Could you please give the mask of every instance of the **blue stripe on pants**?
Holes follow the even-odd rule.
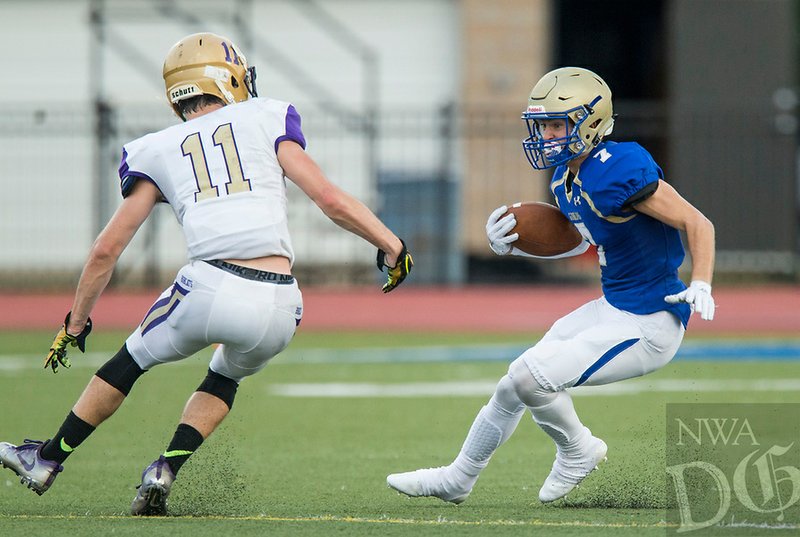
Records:
[[[614,346],[605,353],[593,364],[585,371],[574,385],[575,387],[580,385],[587,381],[590,377],[593,374],[619,354],[639,341],[639,338],[632,338],[624,341]]]

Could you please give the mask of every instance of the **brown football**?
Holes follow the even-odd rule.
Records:
[[[516,225],[508,234],[519,233],[519,238],[511,245],[531,255],[542,256],[554,256],[570,251],[580,244],[583,238],[577,229],[563,214],[556,206],[542,202],[524,202],[516,203],[510,207],[508,212],[515,213]]]

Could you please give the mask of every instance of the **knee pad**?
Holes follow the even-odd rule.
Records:
[[[209,369],[206,377],[196,391],[211,394],[222,400],[231,410],[238,387],[238,383],[231,379]]]
[[[525,408],[525,406],[519,398],[513,381],[509,375],[504,375],[496,386],[495,391],[490,401],[497,409],[500,412],[504,412],[512,415]]]
[[[125,343],[117,354],[102,366],[95,374],[97,376],[127,396],[136,380],[146,371],[140,368],[133,359],[128,350]]]
[[[508,377],[510,378],[517,396],[527,407],[536,407],[544,405],[550,402],[555,395],[555,393],[543,387],[535,378],[522,358],[516,358],[509,367]]]

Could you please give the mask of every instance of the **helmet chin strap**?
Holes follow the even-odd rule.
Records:
[[[225,88],[221,81],[215,79],[214,81],[216,85],[224,96],[228,104],[234,103],[235,101],[233,94]]]

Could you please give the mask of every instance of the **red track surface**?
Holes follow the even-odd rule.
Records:
[[[303,290],[305,308],[302,330],[372,330],[399,329],[407,331],[544,331],[559,317],[600,294],[599,288],[538,286],[442,288],[402,287],[384,296],[377,287],[338,289],[307,288]],[[689,332],[732,335],[765,334],[800,337],[800,286],[768,286],[764,287],[720,287],[713,289],[718,308],[714,322],[705,322],[693,316]],[[0,329],[58,329],[72,302],[72,295],[37,295],[3,294],[0,298]],[[92,316],[97,329],[116,328],[131,329],[137,325],[160,292],[153,290],[134,294],[106,293],[99,301]]]

